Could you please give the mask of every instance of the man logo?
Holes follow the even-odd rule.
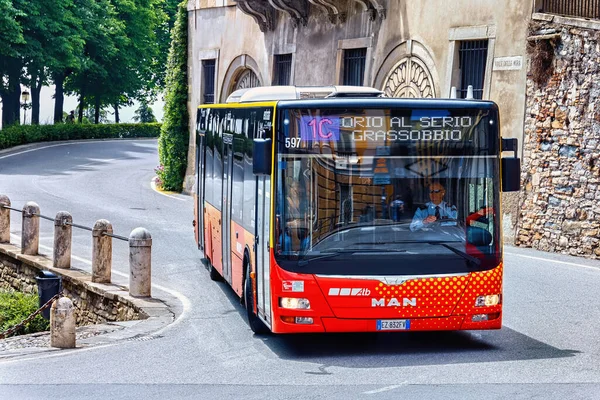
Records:
[[[328,294],[330,296],[366,296],[370,295],[371,291],[369,289],[365,288],[330,288]]]
[[[385,298],[377,299],[372,297],[372,307],[397,307],[401,306],[400,302],[396,298],[392,298],[386,303]],[[417,305],[417,298],[402,298],[402,306],[405,307],[409,306],[416,307]]]

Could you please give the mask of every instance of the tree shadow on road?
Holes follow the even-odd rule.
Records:
[[[8,175],[26,175],[53,176],[66,175],[76,172],[96,170],[103,165],[115,160],[123,161],[141,158],[148,154],[157,153],[157,145],[155,139],[118,140],[114,139],[103,141],[82,141],[58,143],[45,143],[49,147],[16,150],[16,155],[7,157],[10,153],[4,154],[0,159],[0,173]]]

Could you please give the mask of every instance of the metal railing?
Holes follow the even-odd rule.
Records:
[[[576,17],[596,19],[600,19],[600,0],[541,0],[540,12],[545,13]]]
[[[135,228],[128,237],[113,234],[111,222],[103,219],[96,221],[93,228],[73,223],[71,214],[63,211],[58,212],[55,218],[41,214],[39,206],[33,202],[27,202],[21,210],[11,206],[10,199],[6,196],[0,194],[0,243],[10,243],[10,210],[22,213],[21,248],[21,253],[27,255],[38,255],[40,230],[38,221],[42,219],[54,222],[53,268],[67,269],[71,267],[72,227],[92,232],[92,282],[101,283],[111,283],[112,255],[112,238],[129,242],[129,263],[130,269],[129,292],[131,296],[147,297],[151,296],[151,251],[152,241],[150,233],[144,228]]]

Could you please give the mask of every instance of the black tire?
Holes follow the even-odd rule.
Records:
[[[264,334],[270,332],[269,328],[266,326],[254,312],[254,294],[252,288],[252,282],[250,276],[250,268],[248,263],[246,263],[245,268],[246,273],[245,276],[246,277],[244,285],[244,301],[249,325],[252,331],[256,334]]]
[[[207,259],[207,265],[209,272],[210,279],[214,281],[221,281],[224,279],[223,278],[220,274],[214,267],[210,261],[211,260]]]

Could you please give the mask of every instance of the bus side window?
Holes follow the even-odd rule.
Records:
[[[218,210],[222,210],[222,202],[223,198],[222,194],[223,160],[223,145],[222,134],[225,121],[222,115],[219,115],[219,117],[215,122],[214,129],[214,168],[213,175],[215,178],[213,182],[213,195],[214,205]]]
[[[245,137],[240,135],[235,135],[233,142],[233,176],[232,205],[232,219],[236,222],[243,224],[244,193],[244,155]]]
[[[207,127],[205,135],[206,148],[205,159],[205,200],[210,203],[214,205],[214,200],[213,171],[214,143],[213,124],[214,116],[210,114],[206,117],[207,119]]]
[[[253,161],[252,156],[253,142],[256,132],[256,126],[257,111],[250,111],[249,118],[248,128],[245,132],[243,158],[244,181],[243,202],[243,220],[244,226],[248,231],[253,232],[255,225],[254,221],[256,178],[253,172]]]

